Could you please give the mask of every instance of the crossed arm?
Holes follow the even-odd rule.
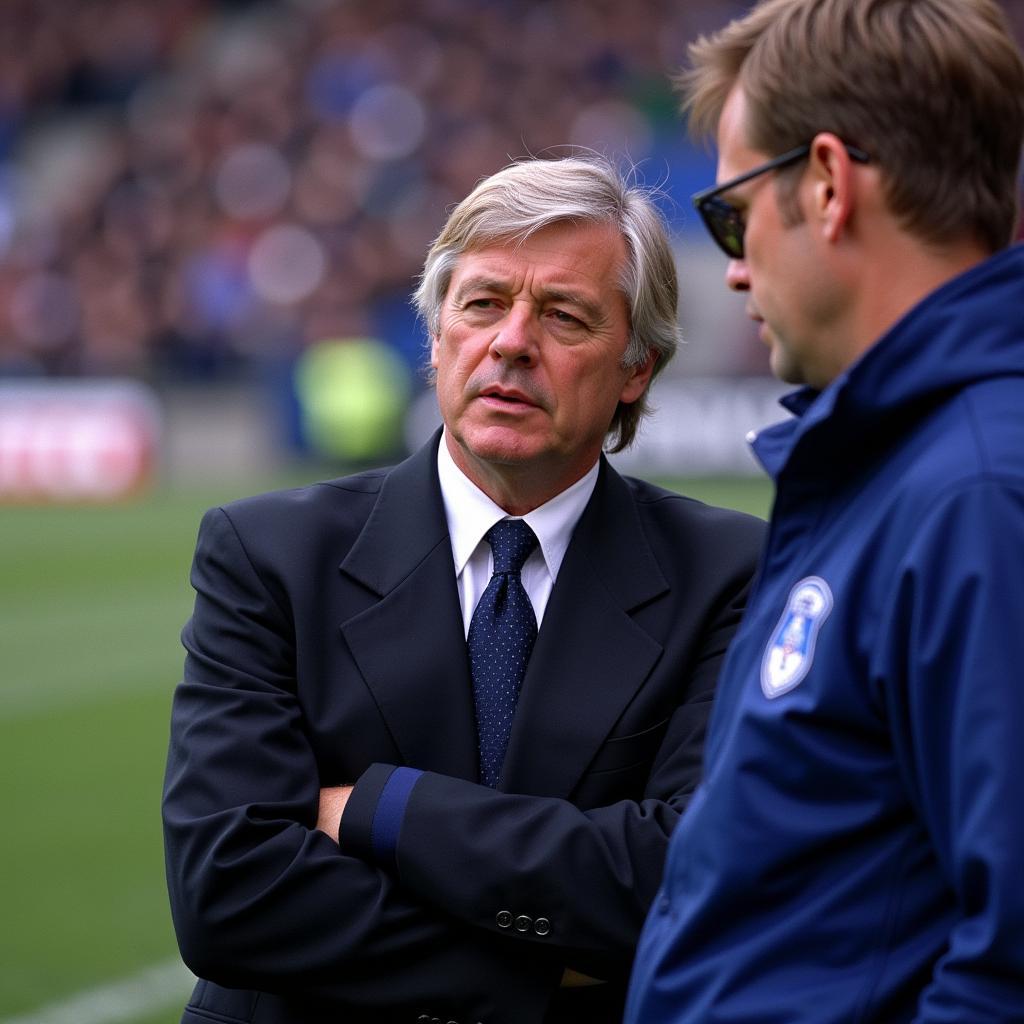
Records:
[[[696,780],[694,753],[705,721],[720,660],[740,614],[747,578],[740,573],[702,632],[703,646],[693,654],[686,703],[676,707],[647,775],[643,797],[585,811],[564,799],[497,792],[475,783],[426,772],[416,782],[403,820],[398,864],[385,867],[352,847],[366,838],[341,822],[352,787],[320,791],[321,772],[296,681],[295,618],[249,557],[231,520],[220,510],[208,515],[201,530],[193,573],[197,606],[182,636],[188,652],[184,682],[176,693],[164,804],[169,891],[184,960],[201,976],[232,988],[251,988],[369,1010],[434,1004],[456,1007],[467,1017],[498,1022],[538,1019],[558,983],[576,980],[565,968],[598,978],[625,977],[649,902],[657,887],[669,835]],[[494,920],[497,908],[551,914],[548,935],[499,930]]]
[[[319,802],[317,828],[336,841],[339,835],[342,816],[349,797],[355,787],[349,786],[322,787],[319,794]],[[562,987],[582,987],[600,984],[601,980],[565,967],[560,983]]]

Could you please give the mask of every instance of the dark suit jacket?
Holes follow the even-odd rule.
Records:
[[[548,1019],[617,1020],[635,942],[661,875],[668,836],[697,781],[701,746],[719,663],[737,623],[762,537],[761,521],[710,507],[619,475],[603,462],[594,494],[577,526],[550,599],[522,689],[499,791],[477,785],[476,737],[468,659],[436,464],[437,439],[398,467],[246,500],[206,513],[191,574],[197,603],[182,636],[187,652],[184,680],[175,695],[164,803],[167,868],[173,917],[184,960],[201,978],[183,1021],[274,1022],[448,1021],[528,1024]],[[368,847],[373,809],[366,780],[358,784],[342,825],[342,849],[315,828],[319,786],[355,782],[376,762],[424,769],[407,806],[395,865],[375,865]],[[584,994],[556,990],[565,965],[612,981]]]

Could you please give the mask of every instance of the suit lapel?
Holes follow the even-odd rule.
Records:
[[[477,778],[477,748],[471,684],[452,554],[436,470],[437,435],[432,442],[388,474],[373,512],[340,568],[341,572],[377,593],[381,600],[340,625],[344,636],[405,761],[410,766],[468,779]]]
[[[603,460],[596,490],[577,526],[557,578],[523,684],[502,775],[501,790],[568,797],[612,728],[661,656],[662,646],[636,624],[629,612],[669,590],[644,534],[632,496],[623,479]]]

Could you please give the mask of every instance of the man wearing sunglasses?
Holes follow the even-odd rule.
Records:
[[[780,378],[803,387],[783,400],[793,417],[760,433],[752,447],[778,487],[768,544],[743,622],[725,660],[705,750],[704,779],[672,837],[663,881],[637,951],[626,1017],[629,1024],[766,1024],[1024,1021],[1024,619],[1024,247],[1013,247],[1024,114],[1024,65],[995,0],[768,0],[691,50],[692,67],[680,80],[696,132],[718,131],[718,183],[693,199],[711,235],[727,256],[726,283],[743,297]]]

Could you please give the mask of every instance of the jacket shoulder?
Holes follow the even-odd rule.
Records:
[[[758,517],[734,510],[711,505],[636,478],[624,477],[650,549],[664,573],[689,580],[747,580],[754,574],[765,538],[767,524]]]
[[[332,480],[327,480],[289,489],[272,491],[238,499],[208,510],[200,527],[200,538],[207,536],[213,544],[224,530],[234,534],[253,562],[276,562],[277,558],[303,563],[309,558],[324,558],[340,561],[363,528],[375,505],[389,470],[374,470]]]
[[[219,507],[233,523],[241,525],[257,522],[269,524],[279,520],[290,523],[292,530],[326,515],[336,516],[347,511],[365,516],[373,506],[390,469],[379,469],[339,478],[315,482],[297,487],[266,492],[234,500]]]
[[[763,541],[767,525],[761,518],[739,511],[709,504],[638,478],[623,477],[643,520],[666,528],[733,539],[737,542],[759,546]]]

